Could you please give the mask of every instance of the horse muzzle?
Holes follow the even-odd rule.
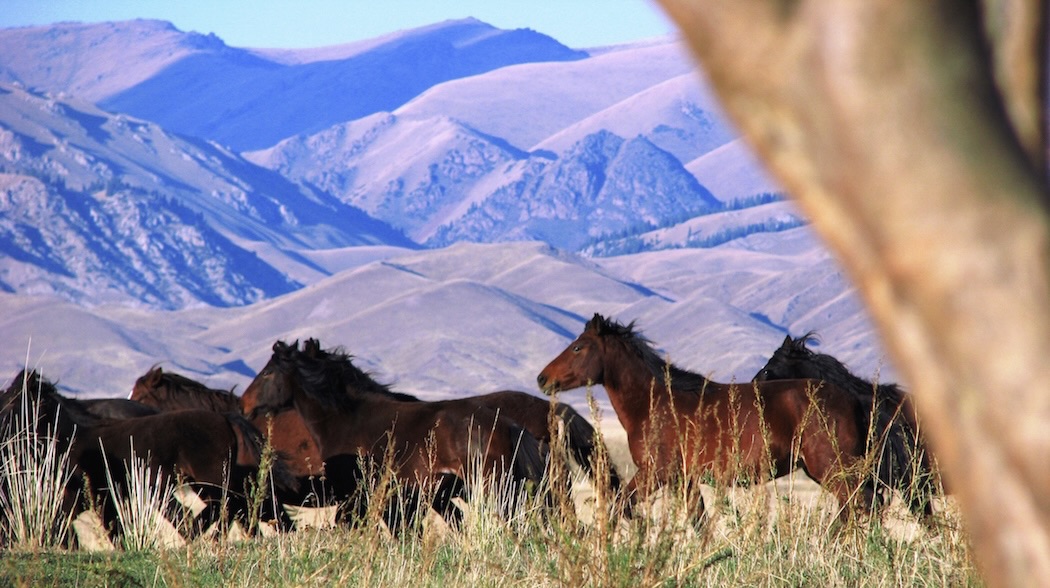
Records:
[[[549,395],[553,395],[559,391],[559,384],[557,380],[550,380],[542,373],[537,376],[537,383],[541,391]]]

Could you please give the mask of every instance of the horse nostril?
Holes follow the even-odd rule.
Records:
[[[543,388],[547,382],[547,378],[542,374],[541,374],[537,376],[537,382],[540,388]]]

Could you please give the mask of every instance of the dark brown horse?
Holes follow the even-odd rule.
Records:
[[[805,378],[828,382],[854,396],[869,413],[876,416],[878,428],[902,433],[901,439],[913,457],[908,463],[898,464],[884,457],[882,462],[898,469],[894,477],[900,482],[897,488],[908,502],[913,512],[926,516],[932,515],[932,498],[937,492],[937,483],[933,461],[910,396],[895,383],[874,383],[856,376],[841,362],[833,356],[812,351],[806,344],[817,339],[815,333],[811,332],[797,338],[786,336],[782,344],[755,376],[756,381]]]
[[[332,491],[324,487],[322,479],[324,473],[323,462],[316,444],[299,414],[289,407],[281,410],[261,412],[251,416],[251,422],[266,437],[270,444],[283,458],[289,473],[300,480],[303,494],[292,503],[296,505],[310,504],[321,505]],[[135,381],[131,398],[151,407],[165,411],[192,408],[225,412],[241,412],[241,399],[230,391],[213,388],[184,375],[154,367]]]
[[[566,448],[584,472],[594,479],[597,473],[595,461],[601,441],[592,425],[572,407],[562,402],[553,402],[522,391],[503,390],[486,394],[462,397],[449,401],[476,405],[490,409],[518,424],[543,443],[550,447],[555,438],[551,426],[562,426]],[[340,350],[324,350],[317,339],[307,339],[303,347],[303,353],[320,362],[339,362],[358,392],[377,394],[397,400],[408,402],[420,402],[419,398],[405,393],[393,391],[386,385],[378,383],[370,375],[353,365],[349,355]],[[604,483],[614,492],[618,492],[621,484],[618,474],[610,464],[606,471],[607,479]],[[556,420],[551,419],[551,410]]]
[[[301,414],[316,442],[326,463],[332,458],[360,457],[391,471],[401,486],[411,494],[421,493],[433,496],[432,507],[453,523],[458,522],[458,510],[451,501],[455,495],[469,494],[467,485],[479,475],[492,482],[508,479],[512,493],[528,483],[540,485],[546,461],[539,442],[524,429],[484,407],[456,402],[406,402],[375,394],[358,392],[361,385],[379,385],[372,381],[358,381],[359,373],[346,369],[347,363],[308,356],[300,351],[297,342],[291,346],[279,341],[274,344],[272,358],[241,396],[245,414],[292,406]],[[408,523],[415,513],[408,511]]]
[[[237,414],[198,410],[184,410],[126,419],[106,419],[91,413],[77,400],[60,395],[54,385],[34,372],[18,374],[4,395],[0,413],[5,424],[17,416],[25,402],[35,402],[40,407],[36,427],[53,429],[61,450],[69,452],[69,461],[73,468],[69,491],[71,496],[84,486],[103,499],[103,518],[111,527],[115,524],[114,509],[104,507],[113,497],[114,488],[126,495],[125,465],[135,458],[145,461],[154,478],[164,483],[184,481],[199,491],[208,508],[199,517],[204,526],[215,521],[222,510],[222,498],[229,500],[227,511],[231,516],[247,517],[249,505],[246,490],[257,477],[262,458],[262,436],[248,421]],[[278,459],[271,470],[277,493],[297,491],[297,481],[288,474]],[[70,509],[84,508],[70,503]]]
[[[761,482],[787,474],[799,467],[839,500],[841,518],[875,507],[872,479],[863,469],[866,460],[867,416],[856,399],[831,385],[808,380],[776,381],[741,385],[717,383],[662,360],[649,341],[634,331],[633,324],[623,325],[595,314],[579,337],[541,371],[537,379],[541,389],[549,393],[595,384],[603,385],[627,434],[631,455],[639,470],[625,488],[628,515],[634,502],[657,487],[678,480],[690,487],[703,479],[725,485],[742,481]],[[698,523],[703,513],[703,500],[695,490],[690,496],[697,502],[693,515]]]

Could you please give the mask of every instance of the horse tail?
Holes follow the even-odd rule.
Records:
[[[544,476],[547,460],[546,451],[539,440],[525,429],[516,424],[510,424],[509,428],[512,442],[515,450],[511,471],[511,475],[515,481],[540,483]]]
[[[511,493],[501,500],[501,510],[505,518],[511,516],[512,512],[519,510],[530,497],[542,496],[544,504],[550,507],[555,503],[549,484],[544,482],[548,459],[548,446],[539,440],[527,430],[516,424],[510,424],[509,429],[512,443],[515,449],[510,471],[509,489]]]
[[[576,461],[592,480],[597,480],[596,448],[600,447],[602,442],[593,426],[573,408],[567,404],[558,402],[554,410],[565,426],[565,435],[568,448]],[[610,462],[607,467],[610,489],[614,492],[618,492],[621,486],[621,480],[615,468]],[[607,451],[602,447],[601,449],[607,457]]]
[[[862,404],[868,411],[869,419],[874,416],[874,422],[869,424],[876,455],[875,466],[881,493],[894,489],[899,491],[914,514],[926,516],[932,513],[931,501],[935,490],[933,475],[924,451],[924,443],[901,413],[902,405],[893,398],[880,398],[875,394]]]

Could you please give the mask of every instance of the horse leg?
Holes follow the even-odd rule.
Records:
[[[874,506],[874,490],[858,468],[864,457],[843,455],[825,434],[818,433],[814,435],[803,435],[801,447],[802,468],[808,476],[837,498],[839,506],[838,517],[844,523],[862,512],[870,515]]]
[[[653,487],[653,482],[649,470],[643,467],[639,467],[635,474],[627,484],[623,488],[622,493],[619,498],[622,502],[621,514],[625,518],[629,520],[634,518],[638,503],[647,501]]]
[[[400,536],[404,529],[409,528],[414,524],[415,516],[419,506],[420,494],[418,488],[411,486],[399,486],[389,494],[388,501],[383,510],[383,520],[387,527],[394,536]]]
[[[699,481],[693,478],[689,478],[685,483],[683,489],[685,502],[691,524],[696,532],[700,531],[706,519],[706,512],[704,500],[701,491],[701,485]]]
[[[275,493],[267,489],[266,493],[261,505],[260,522],[267,521],[274,521],[276,525],[277,530],[284,532],[288,532],[294,529],[294,522],[285,508],[283,507],[284,501],[279,498],[279,493]]]
[[[328,458],[324,462],[324,475],[326,482],[326,489],[330,490],[335,501],[338,505],[337,521],[349,526],[353,526],[359,521],[363,520],[366,515],[368,506],[367,498],[364,491],[364,475],[361,465],[359,456],[351,454],[342,454]]]
[[[589,476],[596,486],[600,483],[611,490],[614,495],[620,491],[622,483],[615,468],[609,459],[607,449],[602,445],[601,440],[596,430],[571,408],[566,405],[558,405],[558,415],[565,424],[566,442],[573,457],[584,472]],[[599,466],[599,460],[604,462]]]
[[[461,527],[463,512],[452,500],[458,497],[465,500],[467,496],[466,487],[462,479],[457,476],[449,474],[442,477],[435,492],[432,507],[453,529],[457,530]]]
[[[186,532],[190,540],[195,539],[204,533],[214,524],[222,521],[228,525],[232,517],[229,510],[232,506],[223,494],[222,489],[211,485],[202,485],[190,484],[190,488],[194,488],[204,505],[204,508],[194,516],[192,511],[186,511],[191,518],[186,526]],[[225,509],[227,517],[222,516]]]
[[[932,472],[927,469],[916,473],[913,483],[913,487],[906,491],[909,501],[909,507],[912,513],[919,519],[921,523],[928,527],[934,525],[933,499],[937,492],[936,481]]]

